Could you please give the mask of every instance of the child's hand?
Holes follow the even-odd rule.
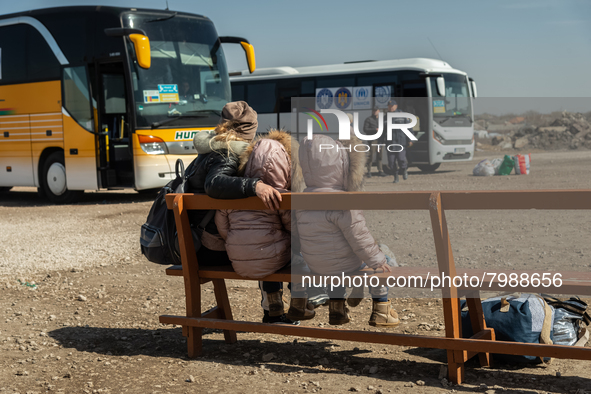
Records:
[[[381,269],[383,273],[387,272],[391,272],[391,270],[390,266],[386,263],[383,264],[383,265],[377,268],[374,268],[374,271],[380,270]]]

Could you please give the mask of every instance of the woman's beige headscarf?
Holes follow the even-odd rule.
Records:
[[[225,105],[222,111],[222,117],[224,122],[228,121],[235,122],[232,128],[238,135],[238,136],[246,140],[252,140],[255,136],[258,126],[257,114],[255,110],[250,107],[245,101],[238,101],[236,102],[230,102]]]

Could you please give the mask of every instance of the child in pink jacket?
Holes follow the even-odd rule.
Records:
[[[291,211],[287,210],[276,211],[270,210],[221,210],[216,213],[215,222],[220,235],[225,239],[226,251],[234,269],[239,275],[250,278],[261,279],[288,265],[291,259]],[[265,136],[253,142],[242,155],[239,174],[243,171],[245,177],[258,178],[282,192],[290,191],[292,184],[292,162],[291,158],[292,140],[288,133],[280,131],[272,131]],[[284,313],[284,306],[282,296],[282,282],[262,282],[264,317],[262,322],[287,322]],[[313,310],[301,316],[299,320],[313,317]]]
[[[315,273],[321,275],[340,275],[358,271],[364,264],[375,270],[390,271],[386,257],[370,233],[362,210],[332,211],[314,211],[296,210],[297,225],[302,255],[310,269]],[[305,139],[299,149],[299,159],[306,187],[305,192],[333,192],[360,191],[362,187],[366,157],[365,152],[358,152],[350,148],[355,145],[355,141],[348,141],[348,146],[325,135],[316,135],[311,139]],[[387,287],[370,288],[373,300],[373,309],[368,323],[373,326],[395,326],[400,324],[396,313],[391,307],[387,297],[388,291]],[[345,302],[346,288],[342,287],[329,292],[329,324],[334,325],[345,324],[351,320]],[[353,307],[355,302],[348,302]],[[326,148],[333,145],[333,149]]]

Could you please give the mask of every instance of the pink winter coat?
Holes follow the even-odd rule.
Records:
[[[242,276],[252,278],[259,279],[276,272],[290,261],[291,255],[291,211],[261,210],[257,211],[241,210],[221,210],[216,213],[215,222],[219,232],[226,242],[226,250],[236,272]],[[269,134],[249,147],[241,159],[246,162],[244,176],[250,178],[257,178],[281,191],[288,191],[291,186],[291,138],[288,133],[275,131]]]
[[[367,228],[365,218],[362,210],[338,211],[306,211],[296,210],[297,225],[302,254],[310,269],[316,273],[324,275],[337,275],[358,270],[363,261],[371,268],[378,268],[386,263],[386,258]],[[353,152],[349,153],[341,144],[324,135],[315,135],[312,140],[305,139],[299,149],[299,157],[307,192],[332,192],[357,191],[361,189],[366,159],[365,154]],[[324,149],[320,153],[320,144],[338,144],[342,149]]]

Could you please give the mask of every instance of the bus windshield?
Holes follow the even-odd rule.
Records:
[[[224,54],[219,44],[218,36],[213,24],[206,19],[169,13],[165,14],[148,14],[128,13],[123,16],[124,27],[143,29],[150,40],[151,52],[151,68],[145,69],[138,66],[134,56],[130,56],[136,118],[138,127],[156,127],[166,124],[177,127],[214,126],[219,120],[222,108],[230,100],[231,94],[229,79]],[[133,51],[133,45],[128,44],[128,50]]]
[[[433,113],[434,121],[443,126],[449,126],[468,127],[472,125],[472,118],[471,99],[466,76],[460,74],[444,73],[446,96],[442,98],[438,93],[436,83],[436,78],[430,78],[431,91],[433,102]]]

